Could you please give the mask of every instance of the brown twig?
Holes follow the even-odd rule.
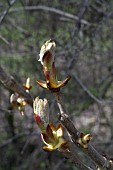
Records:
[[[63,149],[65,150],[62,150],[63,155],[64,155],[71,160],[72,160],[72,161],[75,165],[75,166],[81,170],[94,170],[90,168],[83,164],[77,157],[78,156],[73,155],[72,152],[68,151],[70,150]]]
[[[64,155],[72,161],[75,165],[75,166],[81,170],[94,170],[92,169],[88,166],[83,163],[78,154],[76,149],[75,145],[71,139],[69,135],[68,134],[66,141],[68,141],[68,142],[66,146],[67,147],[61,147],[60,150]]]
[[[82,149],[82,151],[88,155],[100,169],[101,170],[105,169],[106,170],[111,170],[113,169],[113,165],[111,161],[106,159],[106,158],[99,154],[97,150],[89,143],[87,144],[87,148],[81,147],[83,146],[78,143],[79,137],[80,139],[81,132],[80,132],[76,129],[74,125],[70,119],[66,110],[59,94],[60,93],[54,93],[55,98],[57,102],[58,108],[59,106],[60,114],[59,112],[58,117],[61,122],[67,130],[69,133],[73,142],[75,143],[75,145],[81,149]]]
[[[11,76],[7,74],[1,66],[0,67],[0,80],[3,85],[7,88],[17,93],[21,96],[24,97],[27,102],[31,107],[33,103],[33,99],[30,94],[25,91],[23,87],[18,84],[20,83],[17,83],[15,79]]]

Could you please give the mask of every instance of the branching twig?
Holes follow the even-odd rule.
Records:
[[[107,169],[111,170],[113,169],[113,165],[110,160],[108,160],[98,153],[96,149],[89,143],[88,142],[87,148],[82,147],[78,142],[79,138],[80,138],[81,132],[80,132],[76,129],[74,125],[70,119],[66,110],[65,109],[60,97],[59,93],[54,93],[55,95],[56,100],[59,108],[60,109],[59,118],[59,119],[64,126],[66,128],[70,135],[72,140],[75,144],[75,145],[83,150],[83,152],[85,152],[95,163],[100,169],[100,170],[104,169],[108,170]]]
[[[13,77],[7,74],[1,66],[0,67],[0,80],[3,85],[9,89],[17,93],[21,96],[24,97],[28,104],[32,106],[33,100],[33,99],[30,94],[25,91],[23,87],[22,89],[22,86],[19,85]]]
[[[83,163],[80,158],[76,150],[75,145],[72,140],[70,137],[69,139],[70,135],[69,137],[68,135],[66,140],[68,140],[68,149],[64,148],[66,149],[62,149],[61,147],[60,151],[68,158],[74,163],[77,168],[84,170],[94,170],[92,169]]]

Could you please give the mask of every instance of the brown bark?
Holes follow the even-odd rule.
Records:
[[[27,93],[21,85],[20,86],[18,82],[16,82],[16,81],[13,77],[7,74],[1,66],[0,67],[0,80],[3,85],[7,88],[13,91],[14,92],[18,93],[20,96],[24,97],[28,104],[32,106],[33,102],[33,99],[29,93]]]

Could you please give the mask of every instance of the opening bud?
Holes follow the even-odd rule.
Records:
[[[47,100],[46,99],[42,100],[44,99],[39,99],[39,97],[36,97],[33,103],[34,112],[34,116],[37,123],[42,132],[45,132],[46,128],[49,123],[49,105]]]

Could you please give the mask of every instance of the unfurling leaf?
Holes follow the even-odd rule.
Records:
[[[42,148],[46,151],[51,151],[56,149],[60,149],[62,147],[67,143],[63,137],[63,129],[61,124],[58,124],[55,128],[52,123],[49,123],[46,129],[46,133],[42,133],[41,135],[43,142],[47,145]]]
[[[56,70],[54,60],[54,49],[56,46],[54,41],[50,40],[48,41],[41,47],[40,54],[39,53],[40,58],[39,60],[41,63],[43,67],[43,71],[46,79],[46,81],[38,80],[37,82],[41,87],[51,90],[53,92],[57,92],[59,91],[61,87],[65,86],[70,79],[71,78],[70,76],[66,78],[66,79],[62,81],[58,81],[57,78]]]

